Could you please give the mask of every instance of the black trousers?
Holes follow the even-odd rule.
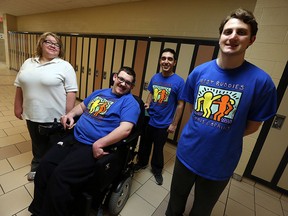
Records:
[[[153,173],[162,173],[162,170],[164,166],[164,158],[163,149],[167,139],[168,135],[167,128],[156,128],[150,125],[146,125],[144,133],[141,137],[138,155],[138,163],[141,165],[147,165],[149,161],[150,154],[152,149],[152,144],[154,144],[153,149],[152,157],[151,161],[151,165]]]
[[[45,125],[53,123],[40,123],[34,122],[27,120],[26,122],[29,133],[31,138],[32,146],[32,151],[33,157],[31,163],[31,171],[36,171],[38,167],[41,160],[47,151],[51,148],[54,143],[51,139],[53,138],[53,136],[43,135],[40,134],[38,129],[39,125]]]
[[[95,165],[98,160],[93,157],[92,146],[79,143],[74,138],[67,143],[64,139],[64,145],[54,145],[46,154],[43,158],[38,168],[34,182],[35,185],[34,190],[34,199],[29,207],[29,211],[36,215],[47,216],[65,216],[71,215],[71,206],[73,203],[75,195],[89,180],[95,173]]]
[[[206,179],[194,173],[189,170],[176,158],[173,174],[170,192],[170,198],[166,212],[166,216],[182,216],[185,210],[187,199],[194,184],[195,183],[194,199],[193,206],[188,216],[210,216],[214,206],[228,183],[230,179],[223,181],[214,181]]]

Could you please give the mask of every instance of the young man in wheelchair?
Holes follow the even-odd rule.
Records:
[[[140,112],[140,108],[138,103],[129,91],[134,87],[136,75],[132,68],[126,67],[122,67],[113,77],[114,84],[112,88],[96,90],[82,102],[65,115],[61,117],[61,122],[66,130],[74,126],[74,118],[80,116],[74,128],[74,138],[67,143],[64,138],[63,142],[58,142],[45,156],[41,162],[35,177],[34,199],[29,207],[29,211],[34,215],[64,216],[71,215],[71,206],[75,197],[75,192],[81,189],[97,171],[95,165],[100,157],[105,157],[109,152],[109,146],[119,142],[130,134],[133,127],[137,122]]]

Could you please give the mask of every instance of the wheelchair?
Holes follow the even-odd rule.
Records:
[[[139,137],[142,133],[145,115],[145,110],[143,101],[138,97],[134,95],[134,97],[139,104],[141,111],[137,122],[129,136],[120,142],[108,147],[105,151],[109,151],[109,154],[99,159],[96,164],[97,171],[87,184],[81,186],[81,189],[75,198],[75,205],[73,205],[73,216],[82,216],[101,215],[100,211],[104,210],[109,212],[110,215],[118,215],[124,207],[129,197],[132,183],[132,179],[134,172],[134,160],[137,154],[136,149]],[[61,139],[68,134],[58,122],[54,119],[54,123],[48,126],[39,127],[39,132],[42,134],[53,134],[55,140],[55,135]],[[71,137],[71,130],[69,133]]]

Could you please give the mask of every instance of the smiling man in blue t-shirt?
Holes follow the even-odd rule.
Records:
[[[89,181],[89,179],[96,172],[95,167],[98,159],[108,154],[106,148],[120,141],[129,135],[133,127],[137,122],[140,112],[140,108],[138,103],[134,98],[130,91],[134,86],[136,74],[132,68],[126,67],[122,67],[113,77],[114,84],[112,88],[96,90],[68,113],[61,117],[61,122],[65,128],[71,128],[74,124],[74,118],[80,116],[74,129],[74,136],[75,140],[72,146],[61,145],[55,145],[46,155],[41,162],[35,178],[34,198],[28,210],[35,215],[71,215],[70,208],[71,204],[74,199],[72,189],[76,187],[80,187]]]
[[[177,148],[176,159],[170,193],[170,198],[166,213],[167,216],[182,215],[185,209],[187,199],[194,184],[195,188],[193,206],[189,214],[191,216],[209,216],[216,202],[228,183],[238,163],[242,152],[243,136],[251,134],[258,130],[262,122],[274,116],[276,112],[276,89],[270,76],[262,70],[244,59],[246,49],[255,41],[258,28],[254,15],[250,12],[240,8],[232,12],[221,24],[219,29],[220,35],[219,44],[220,48],[218,58],[195,68],[188,77],[181,98],[191,106],[191,114],[188,122],[183,129]]]
[[[135,169],[136,171],[147,167],[152,147],[152,144],[154,144],[151,162],[152,172],[158,185],[162,185],[163,181],[162,171],[164,166],[164,160],[163,149],[169,133],[174,133],[176,129],[183,110],[184,102],[180,98],[184,85],[184,79],[178,75],[174,73],[174,67],[176,64],[177,59],[176,52],[170,48],[165,48],[161,53],[159,63],[161,67],[161,72],[154,75],[151,80],[148,87],[149,94],[148,94],[145,106],[149,114],[150,118],[144,134],[141,138],[139,149],[138,158],[139,159]]]

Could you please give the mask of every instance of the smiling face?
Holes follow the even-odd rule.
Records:
[[[57,41],[53,36],[49,35],[48,35],[43,42],[41,46],[42,46],[42,58],[47,60],[51,60],[59,56],[60,50],[60,46]]]
[[[160,65],[162,69],[162,73],[165,75],[171,75],[173,72],[175,64],[176,66],[176,61],[174,57],[174,54],[170,52],[163,52],[160,58]]]
[[[242,20],[234,18],[231,18],[224,26],[223,30],[220,36],[219,42],[220,48],[220,52],[225,55],[231,55],[235,56],[239,55],[243,57],[244,57],[246,49],[254,42],[256,37],[254,36],[251,37],[251,29],[250,25],[246,24]]]
[[[117,95],[122,95],[126,94],[132,90],[134,86],[134,83],[133,76],[128,74],[124,71],[120,71],[118,74],[114,74],[113,79],[114,83],[112,87],[112,92]]]

